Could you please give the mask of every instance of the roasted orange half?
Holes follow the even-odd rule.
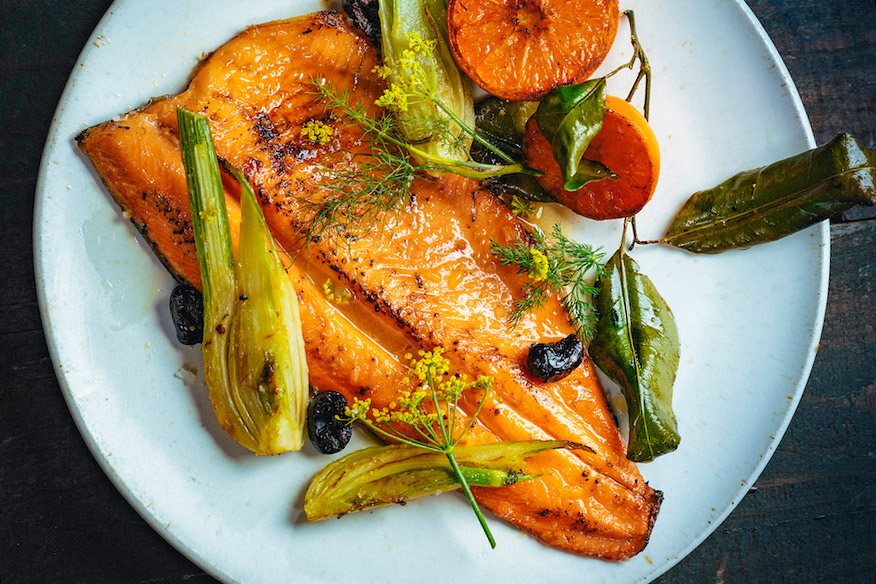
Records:
[[[616,36],[619,16],[617,0],[450,0],[447,13],[449,42],[457,62],[463,71],[487,92],[508,100],[536,100],[555,87],[582,82],[592,75],[606,57]]]

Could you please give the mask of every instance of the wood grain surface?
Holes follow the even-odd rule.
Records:
[[[212,583],[213,579],[177,552],[144,522],[119,494],[92,457],[74,425],[53,372],[41,326],[32,265],[32,210],[40,156],[58,98],[81,50],[110,0],[42,1],[4,1],[0,3],[0,141],[0,187],[5,204],[0,215],[0,244],[6,251],[2,275],[6,301],[0,304],[0,577],[1,583]],[[825,324],[817,359],[795,418],[767,468],[745,499],[707,541],[656,582],[663,583],[876,583],[876,322],[876,208],[857,208],[831,226],[831,277]],[[876,7],[873,0],[749,0],[749,4],[775,42],[801,94],[819,145],[843,130],[856,135],[863,144],[876,145]]]

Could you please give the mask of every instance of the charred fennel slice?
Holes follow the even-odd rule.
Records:
[[[218,161],[207,117],[178,107],[177,114],[182,155],[186,173],[204,301],[204,336],[202,344],[206,381],[214,410],[223,429],[242,445],[258,454],[274,454],[301,449],[305,441],[308,374],[296,294],[280,260],[265,220],[252,190],[240,171],[229,169],[241,185],[241,223],[238,253],[235,260]]]
[[[407,354],[411,364],[411,374],[406,382],[415,384],[414,391],[403,391],[388,408],[372,408],[370,399],[357,400],[345,410],[344,420],[361,422],[376,435],[396,443],[357,451],[331,463],[314,477],[305,495],[304,511],[309,521],[315,521],[457,489],[462,490],[473,510],[492,548],[496,548],[496,542],[469,486],[492,487],[507,486],[539,476],[527,473],[524,459],[543,451],[560,448],[588,449],[584,446],[564,441],[497,442],[477,445],[460,445],[460,441],[473,426],[489,396],[493,379],[484,376],[470,382],[465,375],[451,373],[448,360],[442,356],[441,347],[429,352],[419,351],[419,359]],[[467,420],[457,407],[461,395],[469,391],[479,392],[478,407]]]
[[[524,459],[542,451],[560,448],[581,448],[577,445],[563,441],[526,441],[522,442],[505,442],[457,447],[454,452],[455,468],[445,453],[437,453],[415,446],[396,444],[372,447],[356,451],[331,463],[315,476],[306,493],[304,510],[309,521],[318,521],[374,507],[391,505],[426,496],[463,488],[458,472],[467,486],[488,487],[501,487],[537,477],[523,471],[526,467]]]

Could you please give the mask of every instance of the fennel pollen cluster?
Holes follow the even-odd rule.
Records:
[[[413,374],[417,376],[421,382],[427,381],[429,377],[438,377],[449,371],[449,361],[442,356],[443,349],[439,347],[430,352],[418,351],[418,355],[421,359],[414,359],[410,353],[405,355],[405,359],[409,361]],[[411,378],[407,377],[404,383],[409,383]]]
[[[516,217],[527,218],[533,214],[535,210],[534,207],[533,202],[522,198],[517,195],[512,196],[511,206],[512,212]]]
[[[474,381],[470,381],[466,374],[449,375],[450,363],[442,354],[444,350],[436,347],[433,351],[418,351],[418,359],[409,354],[405,355],[411,366],[409,375],[403,379],[405,384],[417,381],[417,389],[413,391],[403,391],[397,399],[382,409],[371,408],[371,399],[355,399],[352,405],[347,407],[345,413],[346,417],[352,420],[365,420],[365,416],[370,412],[374,425],[385,426],[391,423],[401,423],[421,428],[430,427],[435,424],[446,424],[455,418],[456,403],[464,391],[479,390],[489,391],[492,382],[491,378],[480,376]],[[426,412],[423,402],[432,404],[436,408],[436,412]],[[444,412],[439,412],[441,404],[449,405]]]
[[[531,266],[528,272],[528,277],[535,282],[538,282],[546,279],[549,269],[549,261],[543,252],[535,248],[531,248],[530,251],[532,262]]]
[[[322,286],[326,299],[337,305],[346,305],[351,301],[353,297],[351,292],[346,288],[342,286],[336,286],[334,282],[330,279],[327,279]]]
[[[345,411],[346,418],[351,422],[359,420],[377,434],[388,440],[446,456],[457,480],[476,515],[492,547],[495,547],[495,541],[472,494],[467,481],[454,455],[454,450],[467,432],[474,426],[481,411],[488,399],[492,383],[492,378],[480,376],[471,383],[465,375],[451,374],[449,361],[442,355],[443,348],[436,348],[432,351],[419,351],[417,360],[409,354],[405,355],[411,366],[410,374],[405,378],[405,383],[417,382],[417,390],[406,391],[387,407],[382,409],[370,408],[371,399],[362,400],[356,399]],[[459,417],[457,404],[462,393],[468,389],[482,390],[483,394],[477,402],[477,407],[466,420]],[[406,434],[398,428],[398,424],[408,425],[410,429]],[[513,474],[514,481],[520,480],[518,472]],[[367,418],[370,409],[372,420]]]
[[[319,120],[309,120],[301,126],[301,136],[306,139],[321,144],[328,144],[331,139],[334,135],[334,128],[331,126]]]
[[[436,75],[434,59],[434,50],[437,43],[433,40],[424,40],[418,32],[404,34],[409,42],[409,48],[403,50],[397,64],[399,76],[388,64],[376,66],[373,70],[378,76],[389,81],[389,86],[380,97],[376,100],[375,105],[392,109],[401,112],[408,112],[409,99],[431,98],[434,94],[436,79]],[[428,59],[429,69],[424,68],[420,60],[422,58]]]

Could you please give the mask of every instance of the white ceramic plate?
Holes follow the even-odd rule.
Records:
[[[145,103],[150,97],[181,91],[200,56],[222,44],[247,25],[321,9],[314,0],[211,1],[181,0],[145,2],[118,0],[104,17],[84,50],[60,102],[44,154],[36,202],[35,260],[46,334],[63,392],[87,444],[124,496],[166,539],[212,574],[225,581],[361,582],[389,576],[400,582],[644,582],[656,577],[696,547],[734,507],[765,465],[790,420],[807,380],[820,331],[826,295],[829,239],[825,225],[749,250],[702,258],[663,247],[637,248],[634,256],[673,308],[681,335],[682,357],[675,390],[675,406],[683,439],[678,451],[640,469],[666,497],[649,545],[638,557],[616,564],[573,556],[543,545],[500,521],[491,520],[499,547],[491,552],[463,498],[451,495],[312,525],[301,520],[302,496],[309,478],[328,461],[308,447],[303,454],[258,459],[243,451],[218,428],[199,376],[192,380],[185,369],[200,370],[200,352],[174,343],[166,303],[174,283],[119,211],[75,147],[74,138],[82,129]],[[742,1],[644,0],[621,3],[636,10],[640,35],[655,71],[651,118],[662,149],[662,174],[655,198],[638,217],[640,236],[658,237],[688,193],[717,183],[731,174],[808,149],[814,141],[794,86],[769,39]],[[614,250],[619,240],[618,222],[595,224],[564,215],[569,230]],[[624,23],[609,62],[613,65],[630,58]],[[630,78],[612,81],[623,96]]]

